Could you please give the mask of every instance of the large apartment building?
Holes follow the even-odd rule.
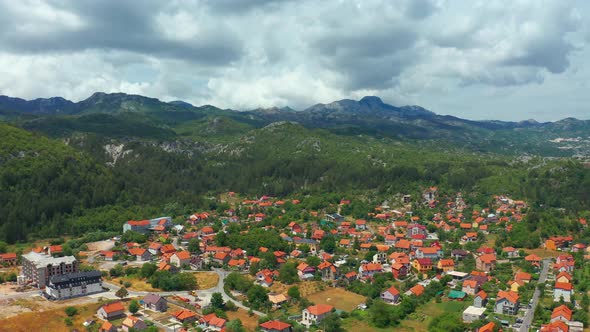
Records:
[[[74,256],[54,257],[41,253],[31,252],[30,253],[22,255],[22,274],[25,280],[34,284],[39,288],[43,288],[48,284],[51,277],[56,276],[74,273],[78,272],[79,265],[78,262]]]
[[[95,270],[91,271],[81,272],[70,274],[52,276],[46,287],[45,292],[49,298],[58,300],[81,296],[102,292],[102,276],[100,271]]]

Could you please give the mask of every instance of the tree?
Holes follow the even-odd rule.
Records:
[[[282,265],[279,272],[279,280],[284,283],[287,284],[291,284],[299,280],[297,269],[295,265],[295,263],[289,262]]]
[[[258,285],[254,285],[247,291],[248,302],[254,309],[258,309],[266,307],[270,304],[266,290],[264,287]]]
[[[118,297],[122,299],[123,298],[127,297],[129,293],[128,294],[128,290],[124,287],[122,287],[114,294]]]
[[[316,256],[310,256],[306,258],[306,263],[310,265],[310,266],[317,267],[321,262],[320,258]]]
[[[300,298],[300,291],[298,287],[297,286],[293,286],[288,289],[288,296],[293,299],[295,300],[299,300]]]
[[[342,324],[341,319],[338,314],[334,313],[330,314],[321,321],[321,326],[325,332],[341,332],[345,331],[342,327],[341,322]]]
[[[194,253],[198,253],[200,252],[200,248],[199,241],[197,238],[192,238],[189,242],[187,248],[189,252]]]
[[[158,267],[156,264],[148,263],[144,263],[141,269],[140,270],[140,276],[144,278],[150,278],[156,271]]]
[[[243,325],[241,320],[239,319],[233,319],[235,320],[230,320],[226,325],[226,331],[229,332],[246,332],[246,330]]]
[[[71,317],[77,314],[78,311],[77,308],[70,306],[69,306],[65,308],[65,312],[68,317]]]
[[[129,305],[129,311],[133,314],[137,313],[139,311],[140,307],[140,306],[137,300],[132,300]]]
[[[224,306],[224,302],[222,294],[218,292],[216,292],[212,294],[211,301],[211,306],[216,309],[222,309]]]

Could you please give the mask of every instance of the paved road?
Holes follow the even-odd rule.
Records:
[[[523,319],[523,322],[518,332],[525,332],[529,331],[534,315],[535,310],[539,300],[540,294],[540,290],[536,289],[533,296],[532,300],[532,304],[530,308],[528,308]],[[546,259],[542,261],[542,269],[539,277],[538,284],[544,283],[547,277],[548,272],[551,261],[550,259]]]

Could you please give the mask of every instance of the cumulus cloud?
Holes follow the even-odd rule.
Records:
[[[27,98],[61,96],[75,100],[84,99],[95,91],[139,93],[167,100],[182,99],[197,104],[210,104],[239,109],[287,105],[298,108],[342,98],[357,98],[367,94],[379,95],[386,101],[398,104],[418,104],[439,112],[474,118],[486,118],[492,109],[497,116],[498,101],[490,95],[501,95],[514,103],[513,110],[506,109],[507,116],[516,119],[538,116],[544,106],[526,97],[532,95],[555,94],[555,81],[571,83],[572,88],[583,86],[589,37],[588,18],[590,5],[583,1],[518,0],[509,3],[494,0],[459,2],[440,0],[408,0],[304,1],[253,0],[235,1],[217,0],[165,1],[147,0],[140,3],[123,1],[0,0],[0,93]],[[581,92],[580,104],[569,103],[568,115],[578,115],[586,94]],[[475,109],[472,104],[478,100],[480,105]]]

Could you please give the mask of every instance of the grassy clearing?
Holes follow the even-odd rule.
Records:
[[[212,272],[199,272],[194,274],[197,280],[198,288],[199,289],[203,290],[208,289],[215,287],[218,283],[219,281],[219,277],[216,273]]]
[[[7,331],[21,331],[25,332],[34,331],[53,331],[62,332],[70,331],[75,328],[81,330],[85,330],[82,324],[87,319],[92,318],[101,304],[99,302],[85,305],[75,306],[79,312],[72,318],[73,326],[66,326],[64,319],[67,317],[64,311],[65,307],[61,308],[44,311],[31,312],[25,313],[2,320],[2,326],[0,330]]]
[[[337,309],[349,312],[356,308],[360,304],[364,302],[366,298],[362,296],[345,290],[341,288],[329,288],[325,290],[308,296],[307,297],[309,300],[317,304],[323,303],[324,304],[328,304],[333,306]]]
[[[564,253],[560,251],[545,250],[547,249],[541,248],[538,248],[534,249],[526,249],[524,250],[528,256],[530,254],[535,254],[542,258],[546,258],[549,257],[554,258]]]
[[[351,318],[348,318],[343,320],[343,326],[346,331],[363,332],[381,332],[392,331],[392,329],[390,328],[380,329],[369,325],[366,320],[359,320]],[[397,327],[394,331],[398,331]]]
[[[237,319],[241,320],[244,327],[249,331],[255,331],[258,325],[258,321],[257,316],[253,315],[254,316],[249,316],[247,311],[246,311],[242,309],[237,309],[239,310],[234,312],[232,311],[228,311],[227,314],[229,320]]]

